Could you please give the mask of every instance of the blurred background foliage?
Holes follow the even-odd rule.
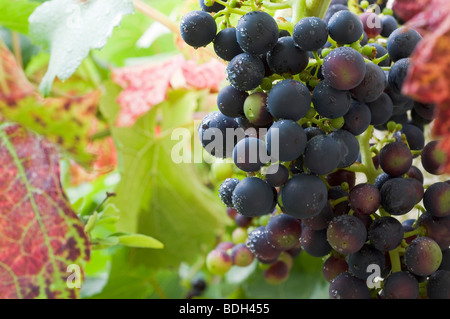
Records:
[[[90,262],[85,267],[85,278],[81,291],[81,298],[186,298],[194,282],[199,279],[205,280],[208,286],[200,298],[328,298],[328,287],[322,276],[322,260],[302,253],[296,258],[288,282],[273,287],[264,281],[261,267],[255,263],[245,268],[234,268],[224,276],[216,276],[207,272],[205,265],[206,254],[220,242],[230,240],[235,224],[227,215],[224,205],[220,202],[217,191],[222,179],[240,174],[228,163],[174,163],[171,150],[178,141],[171,138],[172,131],[180,127],[189,129],[192,134],[188,143],[191,159],[200,148],[196,134],[196,125],[206,113],[216,110],[217,85],[189,85],[189,72],[181,73],[179,68],[170,69],[180,55],[187,61],[194,61],[198,65],[208,62],[210,55],[183,46],[178,36],[150,17],[137,10],[132,14],[125,15],[102,49],[92,51],[72,76],[66,82],[56,79],[51,90],[51,97],[79,97],[99,90],[101,94],[94,115],[80,119],[90,126],[84,147],[99,156],[93,164],[88,165],[75,161],[73,154],[65,154],[61,160],[63,187],[74,209],[85,223],[90,225],[88,231],[93,244]],[[1,38],[15,55],[30,83],[37,88],[47,69],[50,59],[49,53],[33,43],[28,36],[28,17],[42,1],[32,0],[0,0],[0,12]],[[145,4],[163,14],[176,26],[183,13],[198,8],[198,0],[144,0]],[[148,77],[153,72],[164,74],[168,69],[174,71],[165,86],[149,85],[153,91],[144,93],[126,86],[132,79],[146,87],[149,81],[159,82],[158,77]],[[165,97],[136,114],[129,114],[118,101],[127,101],[132,105],[157,94],[166,89]],[[131,242],[117,242],[123,232],[150,236],[163,244],[164,248],[150,249],[137,239]],[[68,134],[63,126],[52,132],[63,138]],[[128,115],[132,120],[126,125],[119,125],[117,120]],[[23,114],[8,114],[12,118],[24,123]],[[217,67],[216,72],[223,77],[223,68]]]

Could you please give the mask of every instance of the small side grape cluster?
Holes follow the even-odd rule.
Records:
[[[438,140],[426,141],[424,132],[435,116],[434,105],[422,103],[402,94],[401,89],[409,68],[411,55],[422,38],[417,31],[403,27],[387,8],[380,15],[370,10],[370,1],[361,1],[361,14],[351,11],[344,1],[333,1],[323,18],[309,17],[290,22],[285,18],[272,18],[270,3],[259,1],[232,0],[226,1],[199,0],[201,10],[189,12],[181,19],[180,32],[185,42],[195,48],[211,45],[219,58],[227,62],[227,77],[229,84],[221,89],[217,98],[218,110],[205,116],[198,129],[202,146],[214,157],[233,160],[237,174],[223,180],[220,186],[219,195],[236,226],[229,241],[222,242],[208,254],[206,262],[209,270],[214,274],[224,275],[233,266],[246,267],[256,262],[263,266],[266,281],[275,285],[287,281],[295,257],[303,253],[323,259],[323,276],[329,283],[329,298],[382,298],[389,299],[450,298],[450,181],[439,181],[427,186],[421,168],[431,175],[441,175],[447,155],[438,149]],[[368,282],[374,267],[378,268],[380,282]],[[244,132],[229,136],[229,130]]]

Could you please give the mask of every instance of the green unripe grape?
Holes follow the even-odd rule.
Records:
[[[387,124],[387,127],[388,131],[393,132],[396,130],[396,125],[398,125],[394,122],[393,121],[389,121]]]
[[[293,265],[294,260],[291,254],[287,253],[286,251],[282,251],[278,259],[278,261],[281,261],[285,263],[288,267],[288,269],[291,269]]]
[[[244,267],[249,266],[253,262],[255,258],[252,252],[251,251],[245,244],[241,243],[233,247],[232,251],[231,252],[231,257],[233,264],[240,267]]]
[[[384,8],[382,12],[384,15],[389,15],[393,16],[394,14],[393,10],[390,8]]]
[[[211,165],[211,171],[213,175],[216,180],[221,181],[225,180],[227,178],[231,178],[233,175],[234,171],[234,167],[232,163],[218,162],[216,162]]]
[[[229,3],[230,8],[234,8],[238,7],[239,3],[238,0],[231,0]]]
[[[373,57],[373,52],[375,51],[375,47],[367,45],[365,45],[362,49],[361,53],[366,56],[369,57]]]
[[[360,2],[360,6],[362,9],[366,9],[368,8],[370,4],[367,0],[364,0]]]
[[[248,234],[247,229],[242,227],[237,227],[239,228],[234,229],[231,236],[232,236],[232,241],[236,244],[245,243],[248,237]]]
[[[215,249],[210,252],[207,256],[206,261],[206,265],[209,271],[213,274],[219,275],[223,275],[229,271],[232,266],[232,261],[230,255],[228,255],[225,251],[217,249]]]
[[[273,264],[266,270],[264,272],[264,280],[271,285],[278,285],[284,282],[288,279],[289,275],[289,269],[287,265],[283,262],[282,261],[278,261]]]
[[[333,128],[338,129],[342,128],[344,126],[345,122],[344,116],[339,118],[334,119],[330,119],[330,124]]]
[[[204,4],[209,7],[213,6],[215,1],[213,0],[204,0]]]

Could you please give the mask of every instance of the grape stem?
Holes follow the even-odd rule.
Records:
[[[365,173],[368,183],[374,184],[375,180],[378,175],[378,172],[374,165],[372,157],[372,153],[370,149],[370,140],[373,134],[374,129],[373,125],[370,125],[365,132],[357,137],[359,142],[361,155],[361,163],[365,168]]]
[[[399,251],[399,247],[389,251],[389,254],[391,263],[391,267],[392,273],[393,273],[401,271],[401,264]]]

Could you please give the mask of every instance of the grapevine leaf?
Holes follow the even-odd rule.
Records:
[[[60,184],[59,160],[57,152],[48,142],[17,125],[2,124],[0,131],[0,235],[0,298],[76,298],[79,294],[79,289],[70,289],[67,284],[70,273],[67,273],[68,266],[74,264],[82,268],[83,264],[90,259],[90,246],[81,221],[71,207]]]
[[[152,107],[164,101],[167,97],[167,90],[175,88],[181,88],[208,89],[213,92],[217,92],[221,83],[225,78],[225,65],[217,59],[210,59],[208,62],[199,64],[196,60],[187,60],[181,55],[177,55],[161,61],[154,61],[154,62],[116,69],[113,71],[112,78],[114,82],[120,85],[123,89],[118,98],[118,102],[121,106],[119,115],[115,124],[120,127],[128,126],[132,126],[137,119],[144,114]]]
[[[12,30],[20,32],[24,34],[28,34],[28,18],[32,13],[39,5],[40,3],[35,1],[23,0],[0,0],[0,25],[1,25]]]
[[[119,210],[121,214],[116,231],[142,234],[152,236],[164,243],[164,250],[138,250],[132,252],[133,263],[144,263],[151,267],[159,267],[178,266],[182,261],[190,262],[196,259],[206,248],[213,246],[217,234],[226,222],[226,214],[218,196],[205,186],[197,174],[195,166],[189,163],[178,164],[173,161],[171,151],[176,142],[171,139],[173,129],[188,124],[198,106],[197,100],[204,95],[205,91],[178,90],[169,92],[167,100],[153,108],[143,116],[131,127],[113,128],[112,133],[116,141],[121,162],[121,180],[115,191],[116,196],[110,200]],[[154,131],[159,115],[163,118],[160,136]],[[115,114],[115,112],[104,112],[104,114]],[[108,118],[114,123],[116,118]]]
[[[72,75],[92,49],[100,49],[105,45],[114,28],[119,25],[123,15],[134,13],[134,6],[130,0],[92,0],[88,1],[58,0],[52,0],[44,3],[36,9],[29,18],[30,26],[30,37],[37,43],[50,50],[51,57],[47,72],[41,82],[40,89],[44,96],[48,95],[54,80],[56,76],[62,80],[66,80]]]
[[[47,138],[59,146],[80,164],[89,165],[94,159],[94,155],[87,150],[94,121],[101,94],[100,90],[91,91],[83,96],[68,96],[44,99],[35,92],[35,88],[29,83],[22,69],[17,65],[13,55],[4,45],[0,45],[0,114],[10,121],[17,123]]]
[[[135,234],[124,233],[120,234],[115,234],[111,235],[114,236],[118,238],[118,244],[119,244],[130,247],[144,248],[148,248],[161,249],[164,247],[163,243],[152,237],[140,234]]]
[[[281,284],[276,289],[265,281],[260,279],[264,277],[262,269],[258,269],[252,274],[248,280],[243,283],[243,289],[247,297],[251,299],[328,299],[328,285],[323,277],[322,270],[323,262],[321,258],[313,257],[305,253],[301,253],[301,255],[295,258],[293,267],[290,272],[288,280]]]
[[[450,70],[450,2],[442,0],[430,0],[428,6],[409,20],[407,26],[418,30],[424,36],[422,41],[418,44],[411,58],[411,64],[406,78],[402,88],[403,93],[410,96],[419,101],[436,105],[436,116],[432,128],[433,137],[441,139],[440,147],[448,154],[450,154],[450,128],[449,124],[450,114],[450,81],[446,75]],[[448,156],[448,163],[445,164],[447,172],[450,172],[450,156]]]

